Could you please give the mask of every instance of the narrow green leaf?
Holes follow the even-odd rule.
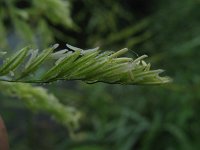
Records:
[[[109,57],[114,58],[115,58],[124,54],[129,50],[127,48],[123,48],[125,49],[122,49],[116,52]]]
[[[53,52],[54,48],[55,47],[50,47],[52,48],[49,48],[45,50],[37,57],[33,60],[32,59],[32,63],[30,63],[30,64],[22,73],[17,80],[21,79],[25,77],[31,73],[32,73],[44,62],[46,58],[48,58],[49,55]]]
[[[68,76],[72,74],[71,73],[75,71],[79,68],[81,68],[84,64],[85,63],[88,61],[90,61],[90,58],[92,61],[92,58],[95,59],[93,58],[97,56],[99,52],[98,51],[94,51],[94,52],[89,53],[85,55],[84,55],[72,64],[71,65],[71,66],[66,67],[58,76],[59,78],[64,76]]]
[[[65,70],[68,65],[69,67],[71,63],[72,64],[77,58],[78,56],[79,58],[80,52],[81,51],[77,51],[75,52],[69,56],[64,58],[62,61],[48,71],[41,77],[41,80],[45,80],[47,81],[51,79],[56,77],[64,68]]]
[[[76,51],[79,50],[77,51],[82,51],[83,49],[78,48],[68,44],[65,45],[72,50]]]
[[[26,56],[28,51],[29,51],[30,47],[26,47],[20,50],[20,51],[9,58],[8,59],[5,63],[1,68],[0,70],[0,74],[1,76],[6,74],[10,72],[11,71],[15,70],[18,65],[20,65]]]

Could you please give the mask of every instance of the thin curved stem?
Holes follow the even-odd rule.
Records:
[[[1,114],[0,116],[0,150],[9,150],[8,138],[6,128],[4,124],[4,122],[2,118],[1,119]]]

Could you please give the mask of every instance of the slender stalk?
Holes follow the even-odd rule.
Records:
[[[2,118],[1,117],[0,115],[0,150],[9,150],[8,138],[6,128],[4,124],[4,122]]]

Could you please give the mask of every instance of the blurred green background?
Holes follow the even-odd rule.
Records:
[[[4,119],[8,129],[11,147],[11,150],[107,150],[200,150],[200,144],[200,66],[200,0],[103,0],[99,1],[91,0],[0,0],[0,49],[8,51],[16,50],[30,44],[44,48],[55,43],[60,43],[60,48],[64,48],[66,43],[83,48],[90,48],[98,46],[105,50],[118,50],[125,47],[130,49],[129,55],[132,57],[139,55],[146,54],[151,57],[147,60],[152,63],[154,68],[162,68],[166,70],[166,74],[170,76],[174,79],[174,83],[163,86],[142,86],[110,85],[102,83],[92,84],[88,84],[76,81],[72,82],[60,82],[43,86],[53,93],[61,100],[63,104],[74,106],[83,113],[83,117],[80,123],[80,127],[72,137],[70,137],[67,129],[53,120],[48,114],[42,113],[33,113],[25,107],[23,103],[17,98],[9,98],[2,94],[0,96],[0,112]]]

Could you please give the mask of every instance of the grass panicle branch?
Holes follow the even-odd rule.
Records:
[[[172,80],[168,77],[161,77],[160,74],[164,71],[160,69],[156,70],[151,70],[150,67],[151,65],[146,63],[143,59],[147,57],[147,55],[143,55],[134,60],[133,58],[123,57],[121,56],[129,51],[125,48],[116,52],[110,51],[106,51],[104,52],[100,51],[98,47],[93,49],[84,50],[67,44],[67,49],[56,51],[54,50],[59,46],[56,43],[55,45],[46,49],[39,53],[38,50],[34,50],[29,47],[26,47],[10,57],[6,58],[3,64],[0,69],[0,81],[16,82],[39,83],[47,83],[59,80],[81,80],[89,83],[102,82],[113,84],[161,84],[170,82]],[[44,65],[49,66],[44,68]],[[4,54],[3,52],[0,54]]]

